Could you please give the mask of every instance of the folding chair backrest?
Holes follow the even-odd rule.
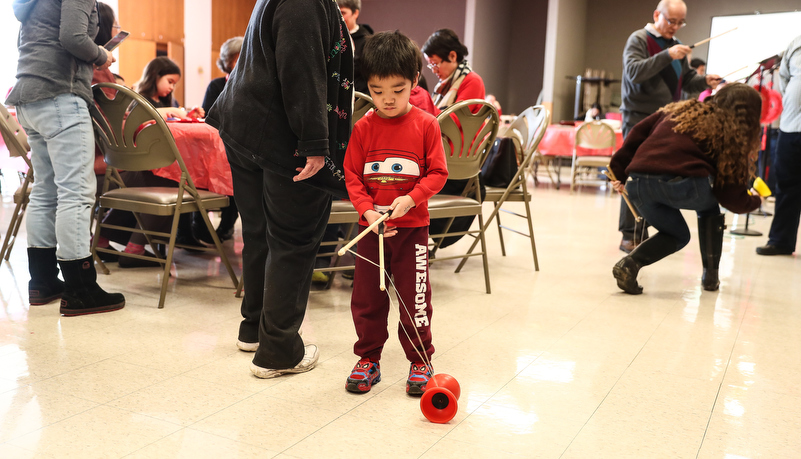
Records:
[[[576,130],[574,147],[579,147],[587,149],[614,149],[616,142],[616,138],[614,130],[607,124],[600,121],[585,122]]]
[[[27,153],[31,150],[27,140],[27,136],[20,126],[16,119],[12,116],[4,105],[0,104],[0,132],[5,143],[9,150],[11,158],[21,156],[27,157]]]
[[[95,109],[90,110],[94,123],[98,141],[104,154],[105,160],[108,165],[118,169],[136,171],[155,169],[168,166],[178,160],[182,171],[186,170],[173,138],[165,121],[152,105],[141,95],[125,87],[111,83],[100,83],[93,86]],[[113,89],[116,93],[113,98],[108,96],[104,88]]]
[[[544,135],[547,128],[550,123],[551,116],[549,111],[544,106],[532,106],[521,112],[508,128],[507,133],[511,134],[520,141],[520,156],[518,159],[521,165],[532,155]]]
[[[443,145],[447,162],[449,179],[462,180],[477,176],[484,161],[497,136],[499,125],[499,117],[497,111],[493,105],[483,100],[473,99],[458,102],[440,113],[438,119],[442,133]],[[474,114],[470,108],[480,106]]]
[[[374,102],[370,96],[361,92],[355,91],[354,94],[354,105],[353,110],[352,123],[355,124],[362,117],[371,109],[375,108]]]

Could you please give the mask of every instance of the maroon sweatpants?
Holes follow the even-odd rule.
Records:
[[[394,277],[394,284],[397,290],[400,321],[398,328],[399,339],[409,362],[421,361],[418,351],[429,361],[435,350],[431,343],[430,324],[432,313],[428,263],[428,227],[414,228],[399,228],[395,236],[384,239],[385,268],[389,275]],[[388,316],[390,305],[389,295],[390,283],[387,278],[387,292],[379,289],[379,267],[357,257],[355,265],[354,284],[351,303],[351,308],[358,339],[354,346],[354,353],[359,357],[379,361],[388,336]],[[372,232],[359,241],[357,250],[358,254],[378,264],[378,235]],[[418,342],[415,327],[423,343]]]

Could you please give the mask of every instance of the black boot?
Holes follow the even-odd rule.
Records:
[[[72,316],[113,311],[123,308],[125,304],[124,296],[119,293],[107,293],[96,283],[97,277],[92,256],[83,259],[66,261],[59,261],[65,281],[65,290],[62,296],[60,311],[64,316]]]
[[[619,288],[629,294],[641,294],[643,289],[637,282],[637,276],[640,269],[645,266],[652,264],[661,259],[679,250],[683,245],[671,236],[660,233],[644,241],[633,250],[630,254],[619,261],[613,268],[613,274],[616,279]]]
[[[713,216],[698,216],[699,242],[703,266],[702,285],[705,291],[717,291],[719,287],[719,281],[718,270],[722,251],[723,235],[725,228],[725,214],[721,214]]]
[[[64,282],[57,278],[59,272],[56,255],[56,248],[38,248],[31,247],[27,248],[29,264],[29,271],[31,278],[29,282],[29,301],[31,305],[43,305],[61,297],[65,289]]]

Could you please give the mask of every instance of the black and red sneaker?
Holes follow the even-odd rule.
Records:
[[[426,385],[431,377],[431,368],[423,362],[413,362],[410,367],[409,378],[408,376],[406,387],[406,392],[408,395],[419,396],[425,393]]]
[[[346,382],[346,390],[355,393],[365,393],[370,391],[373,384],[379,383],[381,379],[380,366],[379,362],[374,362],[364,357],[356,364]]]

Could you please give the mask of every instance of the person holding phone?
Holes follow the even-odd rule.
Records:
[[[13,0],[14,15],[21,23],[18,41],[19,56],[16,83],[6,101],[7,105],[15,105],[19,121],[28,135],[35,178],[26,215],[29,268],[31,279],[29,283],[29,300],[32,305],[43,305],[61,297],[60,312],[68,316],[114,311],[125,307],[125,297],[119,293],[107,293],[99,286],[90,247],[90,227],[96,187],[93,172],[94,137],[89,107],[93,100],[90,85],[93,66],[107,69],[114,61],[113,55],[93,41],[98,32],[98,12],[95,0]],[[65,282],[58,279],[59,265]]]

